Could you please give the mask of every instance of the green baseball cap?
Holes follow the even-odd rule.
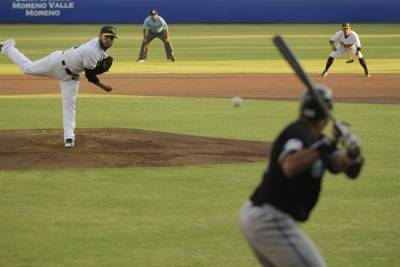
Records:
[[[116,30],[114,26],[112,26],[106,25],[108,26],[103,26],[100,31],[100,34],[102,34],[106,36],[114,36],[115,38],[119,38],[118,37],[116,34]]]
[[[342,28],[350,28],[350,23],[346,22],[342,24]]]

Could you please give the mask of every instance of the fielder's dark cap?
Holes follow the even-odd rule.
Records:
[[[115,36],[113,37],[118,38],[115,27],[114,26],[106,25],[101,28],[100,32],[101,36],[102,34],[106,36]]]
[[[152,15],[158,15],[158,11],[156,9],[152,9],[150,13],[150,15],[154,16]]]
[[[324,111],[318,104],[314,97],[310,93],[308,89],[305,94],[303,94],[302,98],[302,102],[300,108],[301,117],[311,120],[320,120],[326,118],[326,115]],[[333,100],[332,102],[333,95],[331,89],[323,85],[317,84],[315,87],[315,92],[321,99],[329,110],[333,110]]]
[[[342,24],[342,28],[350,28],[350,23],[346,22]]]

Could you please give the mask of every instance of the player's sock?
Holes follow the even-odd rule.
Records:
[[[333,57],[329,57],[327,61],[326,66],[324,72],[327,72],[330,67],[333,63],[334,59]]]
[[[368,74],[369,73],[368,70],[365,59],[364,58],[360,58],[359,61],[360,65],[363,67],[365,74]]]

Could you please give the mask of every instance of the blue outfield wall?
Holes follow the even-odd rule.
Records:
[[[345,21],[356,22],[370,22],[391,23],[400,22],[400,0],[271,0],[131,0],[0,0],[0,23],[142,23],[152,8],[157,8],[162,16],[170,23],[281,23],[285,22],[292,23],[336,23]]]

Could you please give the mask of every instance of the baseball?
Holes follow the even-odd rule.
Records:
[[[234,107],[240,107],[242,102],[242,98],[238,96],[236,96],[232,98],[232,103]]]

